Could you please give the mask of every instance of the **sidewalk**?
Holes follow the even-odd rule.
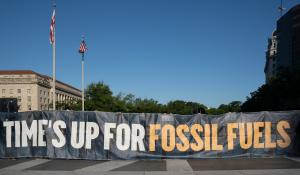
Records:
[[[157,160],[132,160],[128,161],[123,160],[105,161],[75,160],[59,160],[37,159],[28,159],[8,160],[4,159],[0,160],[0,175],[18,174],[23,175],[29,175],[48,174],[54,175],[58,174],[67,175],[87,175],[91,174],[104,175],[115,175],[119,174],[128,175],[182,175],[180,174],[189,175],[241,175],[250,174],[257,175],[255,174],[293,175],[300,174],[300,159],[291,158],[253,158],[251,159],[211,159],[183,160],[179,159]]]

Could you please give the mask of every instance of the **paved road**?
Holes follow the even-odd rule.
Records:
[[[58,174],[67,175],[82,175],[97,174],[114,175],[118,174],[129,175],[141,175],[139,174],[148,175],[175,175],[179,174],[194,175],[211,174],[216,175],[220,174],[221,175],[259,174],[286,175],[300,175],[300,159],[284,158],[263,158],[241,159],[235,158],[237,159],[208,159],[192,160],[194,159],[186,160],[171,159],[165,160],[134,160],[102,161],[76,160],[60,160],[38,159],[19,159],[15,160],[5,159],[0,160],[0,175],[11,175],[15,174],[26,175],[49,174],[54,175]]]

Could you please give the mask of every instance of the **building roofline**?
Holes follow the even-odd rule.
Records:
[[[298,5],[293,6],[289,11],[299,10],[300,8],[300,4],[296,4]]]
[[[72,88],[81,92],[81,90],[70,85],[61,81],[57,80],[55,81],[66,86]],[[52,81],[52,77],[45,75],[41,75],[44,76],[46,78],[51,79]]]
[[[0,70],[0,75],[13,75],[28,74],[34,74],[41,75],[31,70]]]
[[[285,13],[276,21],[280,21],[283,17],[284,18],[288,15],[296,11],[300,10],[300,4],[298,4],[292,7],[288,10],[287,9],[286,13]]]
[[[47,78],[52,80],[52,77],[38,73],[34,71],[30,70],[0,70],[0,75],[14,75],[29,74],[37,75],[42,77]],[[72,88],[81,92],[81,90],[63,82],[58,80],[55,81],[66,86]]]

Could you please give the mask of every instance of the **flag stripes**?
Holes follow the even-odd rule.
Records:
[[[83,39],[80,45],[79,52],[79,53],[83,53],[87,51],[88,50],[84,40]]]
[[[55,24],[55,10],[53,10],[53,12],[51,20],[50,30],[50,34],[49,41],[50,39],[50,44],[53,44],[54,40],[54,36]]]

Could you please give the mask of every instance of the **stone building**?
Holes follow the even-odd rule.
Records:
[[[30,70],[0,70],[0,98],[17,98],[19,108],[19,112],[35,110],[52,110],[52,95],[53,91],[52,86],[52,78],[48,76],[40,74]],[[80,90],[60,81],[56,81],[56,102],[68,102],[81,99],[81,92]]]
[[[266,82],[268,82],[273,78],[276,76],[277,69],[276,68],[277,64],[276,66],[277,47],[278,43],[277,37],[277,33],[275,30],[272,34],[272,37],[268,39],[268,47],[266,53],[266,62],[264,71],[266,76]]]
[[[264,72],[265,72],[266,82],[268,83],[271,79],[276,77],[280,71],[286,69],[293,73],[297,73],[300,72],[300,3],[292,8],[279,19],[278,18],[276,30],[273,33],[271,38],[269,38],[268,47],[266,54],[266,62]]]

